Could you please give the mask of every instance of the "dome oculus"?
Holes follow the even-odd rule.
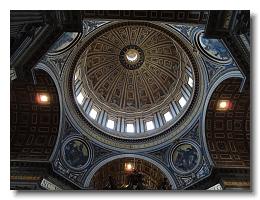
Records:
[[[129,70],[134,70],[139,68],[143,65],[144,59],[144,53],[142,49],[136,45],[126,45],[120,52],[119,59],[122,66]]]
[[[132,62],[133,63],[137,61],[138,61],[139,54],[138,51],[137,51],[133,49],[129,49],[126,53],[125,55],[127,60],[131,63]]]

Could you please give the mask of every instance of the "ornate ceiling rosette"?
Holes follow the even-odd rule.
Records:
[[[182,36],[159,25],[145,22],[123,22],[108,24],[87,37],[82,39],[72,53],[65,66],[65,76],[64,87],[70,88],[69,92],[64,91],[69,114],[82,131],[99,142],[125,149],[137,149],[151,146],[155,140],[157,145],[168,140],[162,136],[176,137],[180,131],[172,132],[184,122],[184,118],[191,118],[191,113],[198,98],[200,76],[198,68],[198,62],[190,47],[182,40]]]

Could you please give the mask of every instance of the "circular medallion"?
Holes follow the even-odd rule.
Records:
[[[84,142],[79,139],[71,139],[64,143],[63,148],[63,158],[67,165],[73,169],[78,170],[80,170],[86,167],[87,166],[90,159],[90,151],[88,145]]]
[[[173,167],[173,168],[182,173],[187,173],[191,172],[195,169],[196,169],[199,164],[200,160],[200,155],[198,147],[193,144],[189,143],[184,143],[177,145],[173,150],[171,156],[171,163]]]
[[[211,60],[222,63],[229,63],[232,59],[227,49],[222,42],[218,39],[209,39],[205,37],[204,32],[201,32],[196,35],[196,37],[197,45],[204,55],[211,59]]]
[[[59,54],[64,52],[71,48],[80,38],[81,36],[81,34],[76,32],[64,32],[60,37],[51,47],[49,51],[51,53],[49,53],[50,55]]]

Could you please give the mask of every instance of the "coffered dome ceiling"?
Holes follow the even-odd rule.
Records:
[[[175,40],[166,32],[156,26],[146,23],[136,22],[138,23],[121,23],[108,27],[97,33],[87,41],[88,45],[83,46],[75,64],[75,68],[73,78],[74,85],[73,90],[75,99],[82,114],[95,126],[99,129],[108,134],[116,137],[132,139],[149,137],[158,134],[171,126],[178,121],[181,116],[189,106],[194,92],[195,78],[193,67],[188,56],[179,43]]]
[[[77,65],[81,70],[83,84],[89,94],[97,101],[99,105],[106,106],[107,109],[126,114],[127,115],[139,113],[153,109],[156,106],[162,104],[174,91],[178,92],[180,84],[177,82],[182,78],[181,63],[181,52],[176,48],[176,44],[167,35],[149,27],[132,25],[115,28],[103,34],[94,40],[81,56]],[[136,61],[132,61],[126,56],[136,56]]]

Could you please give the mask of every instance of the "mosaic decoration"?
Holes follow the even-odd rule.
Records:
[[[188,188],[195,183],[209,176],[211,172],[212,167],[207,157],[206,149],[203,146],[203,139],[201,136],[201,132],[200,119],[194,123],[194,124],[190,130],[186,132],[180,140],[175,141],[169,152],[169,163],[173,170],[176,180],[177,188],[182,189]]]
[[[83,168],[87,163],[89,159],[89,150],[85,143],[79,140],[72,140],[65,144],[64,149],[64,159],[67,164],[73,168],[80,169],[78,168]]]
[[[191,38],[191,33],[193,28],[194,28],[193,26],[183,25],[168,24],[169,26],[175,29],[179,32],[182,33],[189,41]]]
[[[60,52],[67,48],[67,47],[73,43],[78,36],[80,34],[73,32],[65,32],[57,41],[51,48],[50,51],[51,53],[55,53]]]
[[[205,38],[204,33],[202,32],[200,33],[199,33],[197,37],[198,37],[199,46],[205,54],[205,55],[214,60],[219,62],[226,63],[230,62],[232,59],[228,51],[220,40],[216,39],[209,39]]]
[[[53,162],[53,167],[54,171],[58,173],[61,176],[66,178],[72,182],[79,187],[82,187],[83,184],[82,181],[81,181],[84,175],[84,171],[81,171],[71,170],[71,168],[66,165],[68,164],[64,164],[63,160],[58,156],[57,156]]]
[[[201,159],[203,164],[202,165],[196,172],[192,172],[184,174],[177,174],[175,175],[177,186],[178,184],[178,189],[185,189],[191,186],[195,183],[204,178],[205,178],[210,175],[212,167],[209,163],[207,159],[203,156],[203,152],[202,155],[203,158]]]
[[[105,24],[109,23],[109,21],[103,21],[87,20],[83,20],[83,37],[84,37],[96,29],[104,25]]]
[[[186,173],[192,171],[199,163],[199,153],[197,149],[191,144],[181,144],[174,149],[172,156],[172,162],[175,168],[180,171]]]
[[[203,164],[199,171],[196,173],[196,179],[200,179],[209,175],[210,173],[210,166],[209,168],[210,164],[208,162],[208,160],[207,162],[204,156],[203,159]]]
[[[215,76],[222,71],[226,69],[226,67],[222,65],[219,65],[215,63],[205,60],[203,60],[205,64],[208,74],[209,81],[211,81],[214,76]]]

